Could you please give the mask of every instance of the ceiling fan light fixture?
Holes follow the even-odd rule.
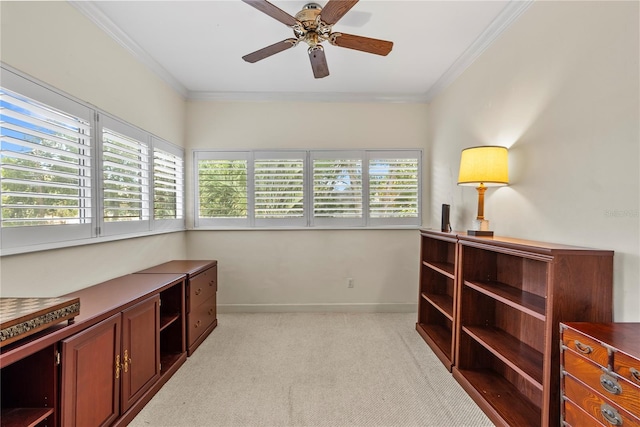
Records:
[[[341,33],[333,33],[332,28],[359,0],[329,0],[323,9],[318,3],[307,3],[294,17],[275,6],[266,0],[241,0],[244,2],[288,26],[292,29],[296,40],[292,43],[289,38],[244,56],[243,59],[248,62],[256,62],[294,46],[303,41],[309,45],[308,51],[315,77],[320,78],[328,76],[329,74],[324,51],[320,43],[327,41],[331,44],[337,46],[385,56],[391,51],[393,43],[388,41]],[[321,16],[324,10],[325,16]]]

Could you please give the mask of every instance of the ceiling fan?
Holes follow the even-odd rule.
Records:
[[[292,28],[295,38],[288,38],[244,56],[243,59],[248,62],[254,63],[304,42],[308,44],[308,53],[315,78],[322,78],[328,76],[329,72],[322,42],[327,41],[331,44],[337,46],[385,56],[392,50],[393,42],[332,31],[332,28],[359,0],[329,0],[323,9],[318,3],[308,3],[294,17],[265,0],[241,0],[288,26]]]

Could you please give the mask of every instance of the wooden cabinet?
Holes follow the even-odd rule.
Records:
[[[562,419],[566,425],[575,427],[582,426],[640,426],[640,323],[591,323],[569,322],[561,324],[561,359]]]
[[[612,284],[613,252],[498,237],[486,238],[459,235],[459,295],[457,303],[456,348],[453,375],[496,425],[539,426],[558,425],[560,420],[559,369],[559,325],[562,320],[605,322],[612,320]]]
[[[106,426],[111,424],[121,413],[125,413],[160,377],[159,317],[160,296],[156,295],[80,333],[62,341],[62,397],[61,404],[62,426]]]
[[[457,284],[456,260],[457,256],[457,238],[455,234],[423,230],[421,236],[420,275],[418,305],[418,319],[415,328],[446,367],[450,370],[454,362],[455,330],[455,319]]]
[[[61,422],[62,426],[108,426],[123,415],[132,419],[134,414],[126,414],[159,382],[162,372],[161,354],[166,362],[164,373],[180,360],[176,356],[183,355],[182,363],[185,357],[184,325],[182,312],[184,287],[180,282],[69,338],[62,341],[62,377]],[[103,292],[102,288],[97,290],[89,288],[90,291]]]
[[[67,295],[79,298],[81,306],[80,313],[72,324],[58,324],[4,347],[0,356],[0,368],[2,415],[0,426],[86,426],[127,425],[186,359],[185,274],[136,275],[130,274]]]
[[[217,260],[174,260],[145,270],[139,271],[138,274],[155,274],[178,273],[187,275],[186,289],[187,333],[187,347],[188,355],[192,354],[195,350],[209,335],[217,325]]]
[[[63,397],[61,404],[61,425],[66,426],[110,426],[120,414],[121,341],[121,332],[122,324],[121,315],[117,314],[67,339],[62,341],[62,379],[61,392]]]

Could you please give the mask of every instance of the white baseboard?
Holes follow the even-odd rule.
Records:
[[[306,312],[333,312],[356,313],[392,312],[403,313],[410,313],[417,312],[417,303],[328,303],[326,304],[218,304],[217,308],[219,313],[253,313]]]

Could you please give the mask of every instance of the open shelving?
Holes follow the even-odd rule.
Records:
[[[460,285],[456,302],[456,347],[452,372],[456,379],[497,426],[559,426],[559,322],[565,319],[580,321],[606,321],[611,319],[612,303],[612,252],[500,237],[488,238],[458,235],[458,273],[456,277]]]
[[[418,318],[416,329],[446,367],[451,370],[454,358],[455,332],[455,325],[456,269],[456,236],[452,234],[427,230],[422,230],[421,235],[421,261]]]
[[[171,371],[186,359],[185,302],[185,296],[184,283],[182,282],[165,290],[160,293],[160,352],[161,376]]]
[[[5,427],[56,425],[55,409],[57,404],[57,380],[56,347],[52,345],[2,369],[0,375],[1,387],[1,403],[0,426]]]

